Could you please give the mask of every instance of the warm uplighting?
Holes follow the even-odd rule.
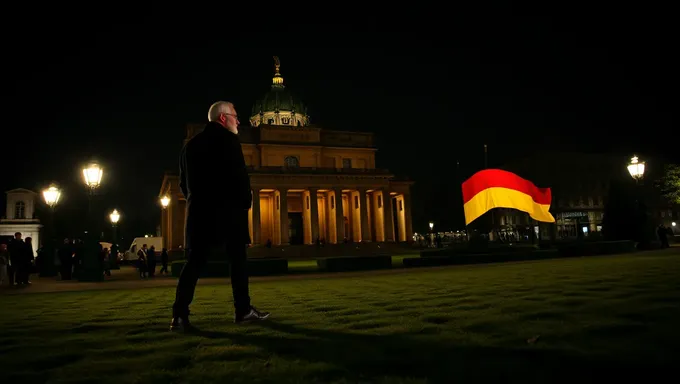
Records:
[[[630,174],[636,181],[642,178],[644,174],[645,170],[645,164],[644,162],[640,162],[637,156],[633,156],[630,163],[627,167],[628,170]]]
[[[92,189],[96,189],[100,185],[103,174],[103,170],[98,164],[93,162],[86,167],[82,170],[85,182],[88,187]]]
[[[167,208],[170,202],[170,198],[167,196],[163,196],[160,200],[161,204],[163,208]]]
[[[118,211],[115,208],[110,214],[109,216],[111,223],[115,225],[119,220],[120,219],[120,215]]]
[[[58,202],[60,198],[61,192],[57,186],[53,184],[47,188],[42,191],[43,198],[45,202],[50,208],[54,208]]]

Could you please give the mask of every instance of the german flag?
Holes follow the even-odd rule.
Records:
[[[520,177],[513,173],[497,169],[486,169],[476,173],[462,184],[465,217],[467,225],[488,211],[494,208],[513,208],[528,213],[533,219],[543,222],[555,222],[554,218],[549,211],[551,200],[551,188],[538,188],[531,182]]]

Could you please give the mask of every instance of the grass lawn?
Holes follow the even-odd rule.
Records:
[[[638,376],[650,382],[677,367],[680,355],[680,255],[659,252],[624,256],[563,259],[534,262],[410,270],[389,274],[295,279],[252,283],[251,288],[255,306],[274,312],[269,322],[237,326],[231,323],[231,291],[229,285],[202,285],[197,290],[192,320],[203,331],[200,336],[168,333],[173,289],[169,288],[0,296],[0,383],[70,382],[75,383],[178,383],[299,382],[382,382],[386,383],[457,382],[606,382]]]

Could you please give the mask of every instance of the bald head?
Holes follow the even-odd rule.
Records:
[[[237,114],[232,103],[225,101],[219,101],[210,106],[208,114],[208,121],[218,123],[234,134],[238,134],[238,127],[239,123]]]

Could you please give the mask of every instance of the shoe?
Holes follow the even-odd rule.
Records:
[[[255,307],[251,306],[249,312],[244,315],[236,315],[234,322],[238,324],[240,323],[265,320],[270,317],[270,312],[264,312],[258,311]]]
[[[198,331],[195,327],[191,325],[188,316],[179,316],[172,319],[170,327],[170,331],[188,333]]]

